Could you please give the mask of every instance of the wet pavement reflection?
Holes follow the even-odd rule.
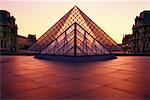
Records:
[[[146,56],[119,56],[118,59],[111,60],[105,61],[90,62],[82,63],[58,62],[38,59],[33,58],[33,56],[0,56],[1,80],[1,95],[2,99],[60,99],[92,99],[90,100],[97,99],[124,99],[122,100],[129,99],[134,99],[138,100],[145,99],[150,99],[150,57]]]

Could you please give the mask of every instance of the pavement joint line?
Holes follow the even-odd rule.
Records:
[[[117,70],[110,73],[115,73],[120,71],[120,69]]]
[[[15,93],[10,94],[8,95],[13,95],[26,92],[28,91],[35,90],[35,89],[47,87],[46,84],[45,86],[41,86],[29,89],[20,91]]]
[[[117,88],[110,87],[108,86],[110,88],[115,89],[121,91],[122,91],[133,94],[137,95],[141,95],[142,97],[142,94],[133,92],[131,91],[126,90]]]

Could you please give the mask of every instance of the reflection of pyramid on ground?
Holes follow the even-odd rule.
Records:
[[[29,50],[40,51],[41,51],[42,54],[46,54],[63,55],[74,55],[72,54],[81,55],[87,55],[106,54],[111,53],[108,51],[117,50],[121,50],[121,49],[113,39],[111,38],[100,28],[87,16],[77,7],[75,6],[54,25],[44,34],[40,37],[36,43],[29,48]],[[86,37],[85,35],[86,33]]]

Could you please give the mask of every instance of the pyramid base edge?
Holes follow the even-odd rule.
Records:
[[[55,61],[59,61],[64,62],[64,61],[73,62],[82,62],[97,61],[102,61],[114,59],[118,59],[117,58],[116,56],[111,54],[103,55],[96,55],[82,56],[68,56],[64,55],[66,56],[62,55],[49,55],[45,54],[47,55],[43,54],[39,54],[35,56],[35,58],[40,59],[51,60]]]

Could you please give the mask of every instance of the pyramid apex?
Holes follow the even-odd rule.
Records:
[[[76,5],[72,8],[78,8]]]
[[[75,5],[72,9],[73,10],[74,9],[78,9],[80,12],[80,8],[79,10],[78,6]]]

